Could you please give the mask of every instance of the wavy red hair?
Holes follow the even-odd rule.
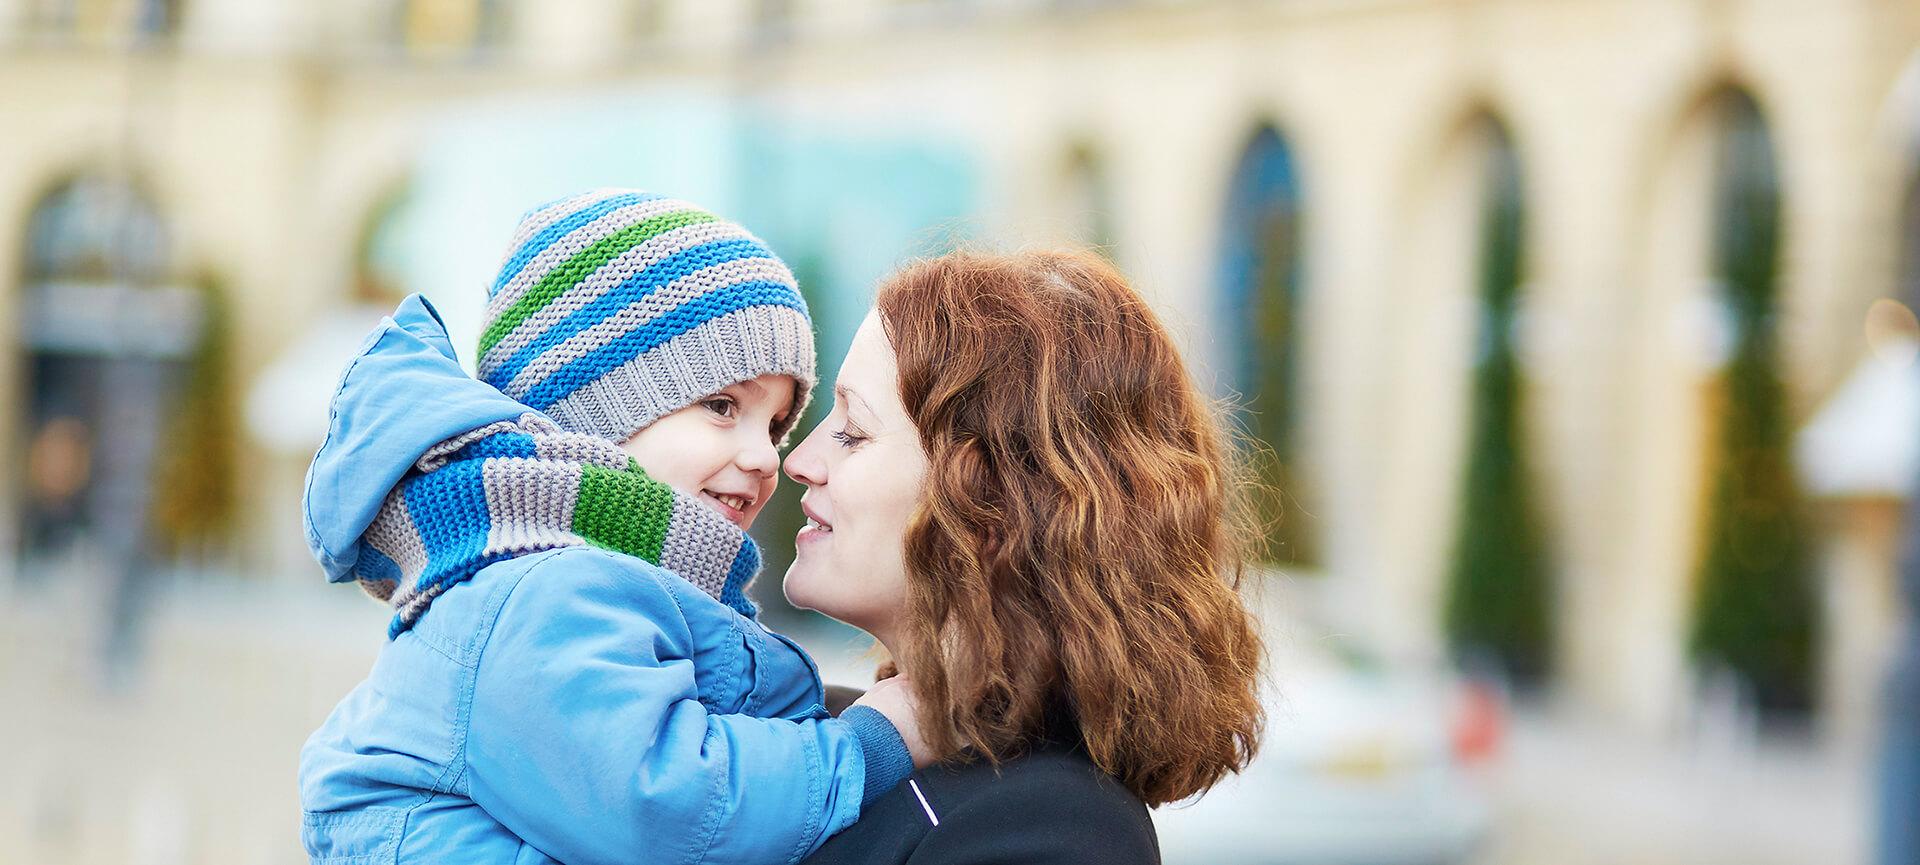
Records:
[[[941,753],[964,746],[994,762],[1019,754],[1044,734],[1050,711],[1065,707],[1094,762],[1151,805],[1188,798],[1244,766],[1255,752],[1264,716],[1257,696],[1261,639],[1239,591],[1252,530],[1241,500],[1234,452],[1162,323],[1109,261],[1084,251],[1044,251],[1004,255],[959,252],[909,265],[883,283],[875,304],[898,359],[901,396],[929,460],[927,487],[905,537],[909,611],[895,662],[913,673],[928,741]]]

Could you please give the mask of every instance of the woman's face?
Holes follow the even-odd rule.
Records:
[[[916,429],[900,400],[896,357],[876,313],[870,312],[854,337],[836,383],[832,412],[786,457],[785,473],[808,488],[801,501],[809,521],[796,538],[796,557],[785,578],[784,591],[789,601],[863,629],[891,648],[907,598],[903,553],[904,533],[922,491],[927,463]]]

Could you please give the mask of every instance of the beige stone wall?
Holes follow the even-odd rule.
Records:
[[[1259,121],[1274,121],[1296,147],[1308,199],[1308,431],[1332,574],[1367,583],[1381,640],[1414,656],[1438,652],[1436,609],[1451,531],[1462,449],[1470,302],[1461,222],[1470,217],[1462,127],[1477,111],[1501,117],[1516,138],[1529,195],[1529,311],[1535,327],[1529,419],[1562,571],[1563,658],[1573,699],[1652,730],[1683,724],[1689,687],[1682,643],[1702,509],[1709,429],[1701,404],[1714,372],[1700,356],[1707,257],[1707,97],[1721,86],[1741,85],[1762,104],[1777,144],[1783,196],[1782,331],[1796,410],[1807,415],[1861,353],[1859,321],[1868,301],[1888,291],[1892,212],[1901,190],[1900,144],[1885,133],[1892,85],[1920,30],[1895,4],[1626,2],[1186,4],[1016,26],[982,23],[977,41],[939,35],[887,44],[837,43],[795,51],[796,99],[820,110],[858,104],[928,105],[931,116],[913,122],[977,137],[992,161],[989,223],[1011,238],[1042,235],[1063,219],[1044,202],[1064,142],[1086,137],[1104,148],[1114,172],[1120,260],[1189,330],[1198,357],[1217,325],[1209,297],[1219,208],[1237,149]],[[972,47],[990,38],[1016,46],[963,74]]]
[[[371,35],[383,4],[193,0],[178,51],[148,55],[0,33],[0,323],[17,321],[20,242],[33,201],[77,171],[127,172],[150,191],[173,232],[177,261],[223,274],[234,292],[241,385],[349,290],[354,240],[380,196],[402,180],[437,111],[472,98],[678,81],[740,80],[772,108],[868,131],[904,130],[963,141],[982,161],[981,233],[1011,243],[1068,237],[1084,220],[1065,172],[1069,147],[1093,145],[1110,180],[1117,259],[1158,302],[1209,379],[1217,361],[1214,262],[1230,170],[1256,125],[1273,122],[1295,150],[1308,204],[1305,321],[1307,452],[1328,579],[1352,582],[1359,626],[1397,655],[1431,659],[1441,650],[1437,613],[1464,446],[1476,115],[1499,116],[1515,139],[1528,194],[1529,427],[1560,572],[1563,696],[1596,717],[1659,733],[1684,725],[1690,701],[1682,641],[1707,454],[1698,315],[1705,261],[1705,97],[1722,83],[1744,84],[1768,114],[1782,163],[1786,227],[1783,330],[1796,411],[1810,413],[1862,353],[1860,321],[1869,302],[1892,291],[1899,200],[1920,145],[1919,67],[1920,7],[1894,0],[1163,0],[1052,14],[1029,0],[980,0],[973,16],[941,10],[939,1],[810,0],[788,43],[752,47],[745,0],[673,2],[654,38],[631,33],[615,0],[520,4],[526,24],[493,62],[406,58]],[[370,662],[380,616],[346,587],[318,588],[297,527],[302,461],[248,447],[242,561],[262,577],[229,599],[220,587],[189,587],[161,601],[139,680],[109,688],[94,660],[98,586],[29,598],[0,595],[0,740],[18,746],[0,781],[0,862],[295,862],[296,747]],[[1864,742],[1892,633],[1893,502],[1830,505],[1822,560],[1830,605],[1828,727],[1841,742]],[[0,405],[20,406],[21,358],[0,328]],[[20,445],[15,412],[0,424],[8,477]],[[0,548],[13,531],[11,491],[0,486]],[[20,0],[0,0],[0,22],[14,22]]]
[[[1529,203],[1530,427],[1559,565],[1565,689],[1574,702],[1654,730],[1683,718],[1688,687],[1681,644],[1707,455],[1701,396],[1712,372],[1696,360],[1705,227],[1702,99],[1723,83],[1743,84],[1765,109],[1779,148],[1786,215],[1784,336],[1797,410],[1808,413],[1860,355],[1859,320],[1868,301],[1890,290],[1894,221],[1916,114],[1895,105],[1895,85],[1920,39],[1920,13],[1891,0],[1317,0],[1142,2],[1071,14],[1000,0],[966,16],[926,3],[804,2],[789,42],[755,43],[745,2],[671,4],[656,38],[634,35],[617,1],[521,6],[514,40],[490,63],[406,58],[372,36],[382,4],[194,3],[178,51],[147,55],[18,39],[0,41],[0,237],[18,237],[32,200],[77,170],[127,170],[151,190],[175,235],[177,260],[227,276],[240,322],[236,365],[255,371],[347,291],[354,238],[383,192],[402,179],[435,111],[473,97],[737,76],[774,109],[873,131],[896,129],[964,141],[982,160],[982,233],[1008,242],[1064,237],[1079,223],[1061,204],[1067,149],[1083,141],[1097,147],[1112,185],[1117,257],[1179,329],[1206,376],[1218,358],[1212,297],[1220,212],[1237,152],[1259,122],[1274,122],[1296,151],[1309,207],[1305,319],[1308,460],[1330,578],[1356,581],[1369,610],[1366,627],[1395,653],[1430,658],[1440,651],[1437,614],[1463,446],[1471,302],[1472,117],[1493,114],[1513,133]],[[243,458],[267,481],[247,487],[245,561],[258,572],[309,575],[297,532],[298,461],[251,451]],[[0,397],[17,404],[18,353],[0,350]],[[18,273],[18,243],[0,243],[0,273]],[[18,429],[0,423],[0,446],[16,454]],[[0,290],[0,314],[12,311],[17,293]]]

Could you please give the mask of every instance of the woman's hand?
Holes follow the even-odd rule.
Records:
[[[918,718],[919,700],[906,676],[897,675],[875,682],[853,705],[865,706],[881,713],[893,724],[906,746],[916,769],[925,768],[938,760],[941,755],[933,754],[921,734]]]

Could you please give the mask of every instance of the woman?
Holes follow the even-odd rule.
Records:
[[[808,860],[816,863],[1158,862],[1158,850],[1146,808],[1199,794],[1252,757],[1262,718],[1256,695],[1260,640],[1237,591],[1246,531],[1238,521],[1228,448],[1163,326],[1111,265],[1091,254],[1048,252],[1004,256],[956,253],[911,266],[884,283],[840,370],[832,413],[787,457],[785,471],[808,488],[802,503],[808,519],[784,587],[789,600],[870,631],[891,656],[880,690],[909,680],[919,699],[919,728],[931,753],[960,755],[908,777]]]

